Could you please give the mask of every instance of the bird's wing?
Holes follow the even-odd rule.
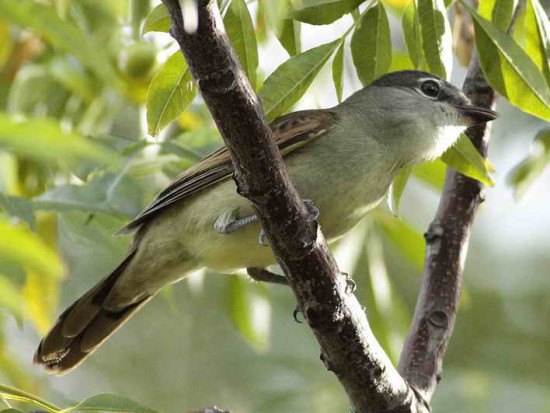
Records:
[[[218,182],[230,176],[234,170],[229,154],[226,147],[222,147],[206,157],[174,179],[167,188],[160,192],[153,202],[149,205],[132,221],[118,232],[118,234],[125,234],[138,228],[169,206]],[[283,156],[314,139],[323,135],[335,125],[337,114],[326,110],[310,110],[291,113],[278,118],[271,125],[275,141]]]

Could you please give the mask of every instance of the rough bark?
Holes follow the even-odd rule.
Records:
[[[295,294],[300,308],[321,346],[322,358],[327,368],[335,373],[346,391],[354,410],[361,413],[398,411],[415,412],[428,411],[415,391],[402,379],[374,337],[361,306],[347,287],[346,279],[341,275],[322,234],[290,181],[281,156],[273,142],[270,129],[264,117],[261,104],[250,85],[225,35],[216,1],[198,0],[198,30],[193,33],[185,33],[178,0],[164,0],[171,17],[172,35],[179,44],[204,99],[218,127],[232,157],[236,172],[234,177],[240,194],[249,199],[256,208],[272,248]]]
[[[320,230],[291,183],[280,154],[273,142],[270,129],[264,117],[261,104],[250,85],[225,35],[215,0],[198,0],[198,30],[192,34],[184,31],[179,0],[163,0],[171,16],[173,37],[177,40],[208,107],[227,146],[235,166],[235,179],[240,194],[249,199],[256,209],[271,246],[296,296],[298,304],[321,347],[321,358],[327,368],[335,373],[349,397],[355,412],[426,412],[430,410],[428,403],[438,381],[444,354],[455,322],[462,282],[462,271],[474,214],[482,198],[482,184],[449,169],[437,216],[426,234],[427,250],[425,272],[412,326],[399,365],[400,375],[379,345],[370,328],[364,312],[339,271]],[[494,105],[495,95],[483,77],[475,58],[470,67],[463,89],[475,105],[489,108]],[[489,132],[488,126],[480,125],[469,129],[468,135],[482,154],[486,155]]]
[[[436,215],[425,234],[426,244],[426,255],[423,278],[410,330],[402,352],[398,368],[403,377],[422,394],[426,400],[430,400],[441,377],[443,359],[455,324],[463,281],[463,268],[467,253],[472,224],[478,207],[483,201],[484,185],[478,181],[467,177],[449,168],[447,172],[444,188]],[[487,82],[481,69],[477,53],[474,53],[463,86],[463,91],[469,98],[473,105],[492,109],[496,103],[497,95]],[[487,123],[470,127],[466,133],[483,157],[487,157],[491,123]],[[521,0],[516,7],[508,32],[511,32],[520,13],[525,6],[525,1]]]

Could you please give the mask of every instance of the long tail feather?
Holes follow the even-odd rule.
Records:
[[[103,303],[115,283],[133,257],[132,252],[111,274],[99,283],[78,300],[61,315],[54,326],[41,342],[34,356],[34,363],[41,365],[52,374],[61,375],[66,373],[75,368],[89,356],[111,335],[140,308],[153,297],[148,296],[117,311],[110,311],[103,308]]]

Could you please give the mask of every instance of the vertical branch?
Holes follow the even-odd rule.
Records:
[[[444,188],[436,215],[425,236],[427,246],[423,279],[413,318],[413,322],[402,352],[398,368],[403,377],[429,401],[441,377],[442,365],[448,342],[453,330],[458,310],[463,279],[463,269],[468,247],[471,228],[477,208],[483,201],[483,184],[448,168]],[[482,71],[477,53],[474,53],[462,89],[473,105],[490,109],[494,107],[497,95],[487,81]],[[487,157],[491,123],[471,126],[466,133],[482,156]],[[527,0],[520,0],[516,6],[507,33],[511,34],[518,17],[525,7]]]
[[[483,186],[480,182],[465,176],[449,168],[447,172],[444,188],[436,215],[425,236],[427,246],[423,280],[412,323],[399,363],[399,371],[408,382],[424,394],[427,399],[431,397],[440,378],[443,358],[455,323],[463,280],[463,267],[467,252],[471,228],[477,208],[483,200]],[[496,97],[495,92],[488,84],[481,70],[476,54],[472,60],[463,87],[464,91],[474,105],[486,108],[493,108]],[[490,133],[490,124],[481,124],[469,128],[466,133],[480,153],[486,157]]]

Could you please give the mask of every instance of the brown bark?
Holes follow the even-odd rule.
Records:
[[[455,321],[462,278],[462,268],[471,225],[476,208],[481,199],[482,184],[449,170],[439,211],[426,236],[428,247],[425,276],[410,334],[401,359],[399,374],[379,345],[370,328],[364,312],[338,268],[316,223],[290,181],[281,156],[274,143],[259,100],[250,85],[226,37],[215,0],[198,0],[198,30],[192,34],[184,31],[179,1],[163,0],[171,16],[173,37],[177,40],[204,99],[224,139],[235,167],[235,179],[239,193],[249,199],[256,209],[269,241],[295,295],[299,306],[321,347],[321,358],[327,368],[335,373],[348,395],[354,411],[362,413],[375,412],[428,412],[430,408],[427,402],[434,390],[441,367],[442,359]],[[495,93],[485,82],[477,63],[473,63],[463,88],[477,106],[492,107]],[[484,125],[470,129],[468,134],[482,153],[486,153],[488,130]]]

